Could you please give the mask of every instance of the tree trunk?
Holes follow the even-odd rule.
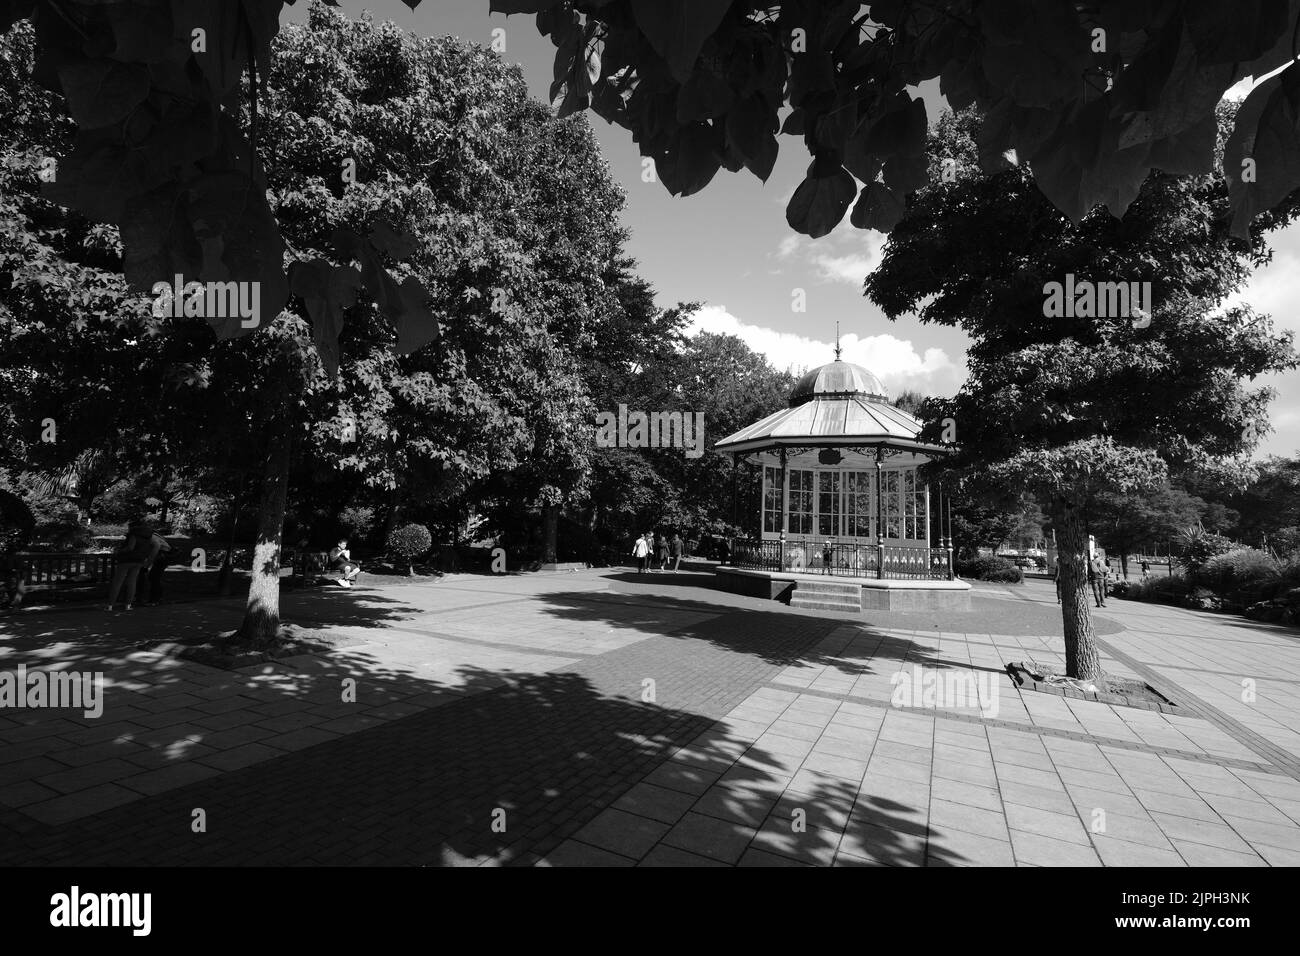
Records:
[[[377,544],[384,549],[388,547],[387,543],[396,525],[399,508],[399,495],[396,485],[390,491],[387,513],[381,535],[381,539]]]
[[[277,415],[270,427],[269,444],[266,452],[257,537],[253,555],[248,596],[244,618],[237,636],[240,643],[263,647],[274,641],[279,634],[280,560],[282,532],[287,503],[287,489],[292,437],[287,409]]]
[[[543,558],[543,563],[557,563],[557,542],[559,506],[547,506],[543,509],[544,525]]]
[[[1078,510],[1066,504],[1059,522],[1058,557],[1058,575],[1060,575],[1063,624],[1067,676],[1083,680],[1094,681],[1100,679],[1101,671],[1089,609],[1090,591],[1087,575],[1087,534]]]

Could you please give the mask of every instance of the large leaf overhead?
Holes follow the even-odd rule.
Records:
[[[861,206],[853,222],[887,223],[903,197],[924,184],[923,111],[907,90],[936,77],[953,107],[973,104],[999,121],[982,148],[982,166],[1000,169],[1013,151],[1057,205],[1075,221],[1100,207],[1122,216],[1152,168],[1181,173],[1209,169],[1214,154],[1206,123],[1225,90],[1244,76],[1262,77],[1292,59],[1300,0],[1072,3],[1068,0],[890,0],[868,4],[803,0],[756,4],[732,0],[487,0],[491,12],[531,15],[556,47],[554,102],[562,114],[588,108],[627,128],[670,192],[686,195],[706,187],[719,170],[747,169],[764,180],[776,164],[778,111],[789,106],[784,133],[801,137],[812,158],[838,160],[840,172],[807,180],[788,217],[798,230],[821,232],[852,177]],[[100,219],[141,214],[127,241],[148,247],[126,252],[138,280],[168,259],[189,260],[189,251],[160,252],[164,235],[187,231],[142,200],[172,186],[184,192],[195,175],[231,169],[230,156],[251,156],[243,129],[213,137],[217,111],[233,117],[241,80],[253,66],[266,72],[281,0],[88,0],[60,5],[66,17],[37,17],[41,76],[58,83],[83,134],[52,195]],[[1233,229],[1239,234],[1293,184],[1287,131],[1293,95],[1289,84],[1268,108],[1242,112],[1239,141],[1259,142],[1257,182],[1236,182],[1231,194]],[[254,262],[268,247],[252,218],[223,240],[222,262]],[[177,147],[185,162],[121,160],[113,145],[147,140]],[[364,260],[382,309],[404,315],[398,280],[385,285]],[[0,25],[31,14],[36,4],[9,0],[0,5]]]

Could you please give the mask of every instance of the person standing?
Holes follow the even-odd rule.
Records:
[[[1142,580],[1145,581],[1150,577],[1150,561],[1145,559],[1141,561]]]
[[[109,588],[106,610],[112,611],[119,595],[125,586],[124,610],[131,611],[140,570],[153,551],[153,529],[141,518],[136,518],[131,523],[122,544],[115,553],[116,562]]]
[[[1108,566],[1098,557],[1094,557],[1089,564],[1089,578],[1097,608],[1106,607],[1107,580],[1109,572]]]
[[[678,571],[683,556],[684,542],[679,533],[675,532],[670,543],[670,552],[674,560],[673,569],[674,572]]]
[[[658,571],[666,571],[669,557],[669,549],[667,539],[662,532],[657,531],[654,539],[656,563]]]
[[[649,551],[648,532],[636,538],[632,552],[637,561],[637,571],[638,575],[646,573]]]
[[[823,573],[827,575],[832,574],[833,554],[833,549],[831,540],[827,539],[823,545],[822,554]]]
[[[157,606],[161,603],[162,593],[162,577],[172,554],[172,547],[161,534],[154,532],[151,539],[151,555],[141,568],[135,603]]]

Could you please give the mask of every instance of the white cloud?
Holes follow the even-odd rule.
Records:
[[[798,266],[810,267],[813,277],[822,282],[843,283],[860,288],[865,277],[879,265],[887,236],[875,230],[859,230],[843,221],[835,231],[817,240],[796,234],[782,238],[776,253],[777,258],[794,266],[792,278],[799,279]]]
[[[955,393],[965,375],[964,368],[956,364],[942,348],[928,348],[921,352],[909,341],[888,334],[864,337],[848,334],[841,337],[842,359],[865,367],[878,376],[892,396],[908,388],[929,395],[949,396]],[[834,343],[745,323],[721,306],[706,306],[693,316],[690,331],[735,335],[756,351],[766,356],[777,369],[799,372],[825,364],[834,358]]]

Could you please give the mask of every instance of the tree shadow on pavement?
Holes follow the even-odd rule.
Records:
[[[362,657],[320,657],[272,687],[288,701],[313,703],[308,711],[263,701],[230,696],[238,687],[201,697],[200,683],[186,681],[194,724],[129,730],[97,742],[106,751],[95,765],[118,773],[105,781],[109,805],[93,814],[53,820],[40,803],[0,810],[0,864],[83,865],[457,865],[537,863],[562,845],[589,847],[620,863],[645,862],[658,845],[735,863],[752,848],[751,862],[829,862],[847,828],[846,850],[879,863],[919,862],[915,819],[926,807],[874,798],[855,811],[856,782],[796,770],[797,762],[700,713],[641,702],[633,689],[611,693],[599,679],[572,672],[534,674],[463,666],[446,685],[378,666]],[[648,809],[628,793],[649,776],[660,803]],[[242,732],[255,738],[230,751],[213,746],[220,735]],[[66,769],[36,775],[42,788],[70,778]],[[356,703],[341,703],[339,689],[346,679],[356,680]],[[204,727],[199,721],[213,714],[233,722],[229,729]],[[597,816],[623,813],[625,826],[602,826]],[[192,831],[197,808],[205,815],[205,832]],[[805,810],[806,827],[793,827],[795,809]],[[257,707],[258,723],[238,720]],[[44,759],[28,755],[0,766]]]

